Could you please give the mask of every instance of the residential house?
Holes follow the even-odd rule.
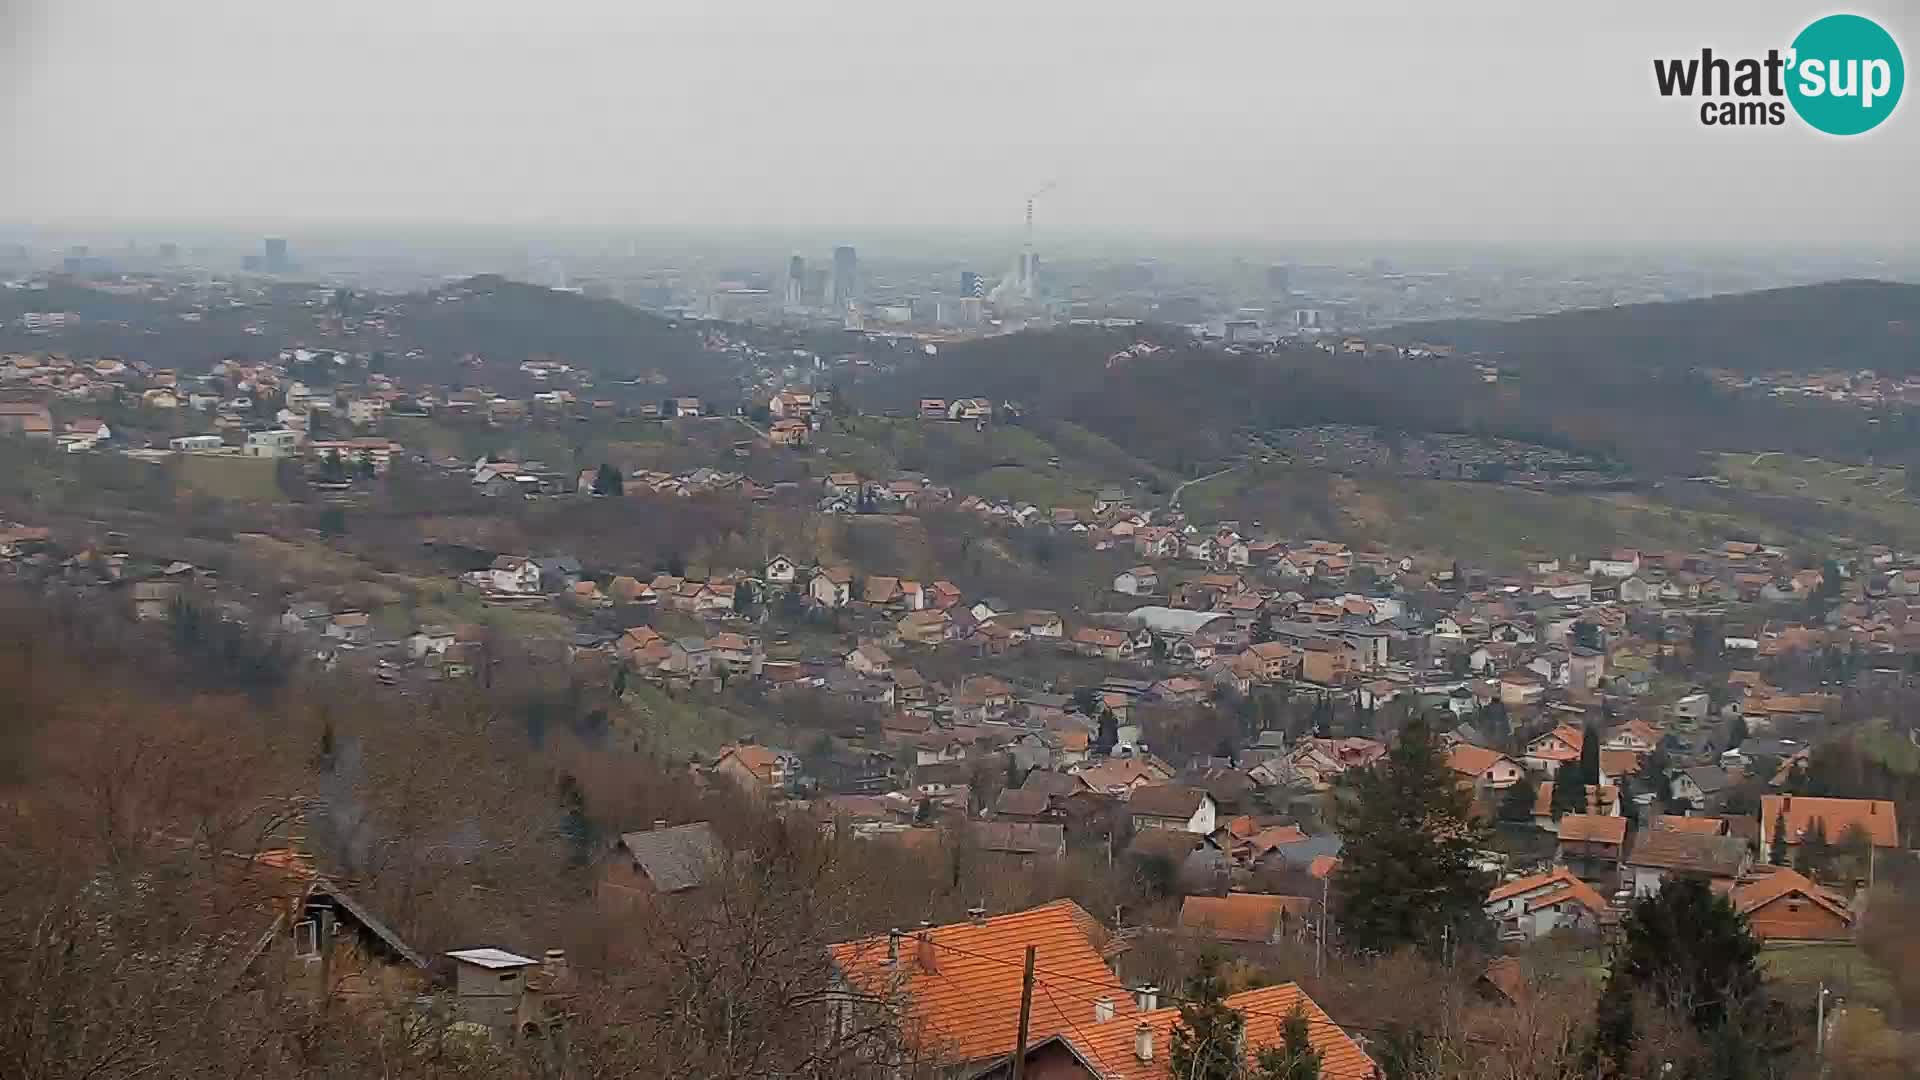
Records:
[[[406,641],[407,650],[410,657],[415,660],[421,660],[430,655],[442,655],[456,642],[456,633],[452,627],[438,624],[427,624],[419,627]]]
[[[860,646],[849,652],[846,658],[846,665],[849,670],[865,676],[875,678],[889,676],[892,671],[892,660],[885,652],[875,645],[868,644]]]
[[[360,645],[370,643],[372,639],[373,627],[369,616],[366,612],[348,611],[334,614],[328,622],[325,632],[326,637],[349,644]]]
[[[792,560],[783,554],[775,556],[764,565],[762,576],[764,581],[769,585],[790,586],[796,582],[798,574],[798,565]]]
[[[1078,769],[1072,774],[1078,783],[1094,793],[1127,801],[1138,788],[1167,784],[1173,777],[1175,770],[1155,757],[1143,754],[1130,757],[1109,758]]]
[[[722,632],[708,639],[707,644],[712,653],[712,663],[730,675],[758,675],[762,658],[757,640],[735,632]]]
[[[851,588],[853,579],[851,570],[845,567],[822,568],[814,575],[809,585],[809,596],[820,606],[831,608],[843,607],[850,603],[852,598]]]
[[[997,819],[971,822],[968,827],[976,851],[1000,860],[1003,869],[1030,869],[1041,860],[1064,860],[1066,853],[1066,830],[1064,825],[1056,822],[1027,822]]]
[[[1747,842],[1740,837],[1705,834],[1672,829],[1644,830],[1637,835],[1631,852],[1624,861],[1625,873],[1624,887],[1630,886],[1635,896],[1648,896],[1656,893],[1664,882],[1679,877],[1697,877],[1707,880],[1719,892],[1724,892],[1746,873],[1751,860]]]
[[[1557,930],[1596,930],[1612,919],[1612,912],[1605,898],[1563,865],[1545,873],[1527,876],[1496,886],[1489,895],[1485,911],[1495,922],[1503,939],[1531,940],[1543,937]]]
[[[1100,952],[1109,935],[1089,914],[1070,901],[1060,900],[1036,908],[989,918],[981,911],[963,922],[835,944],[828,949],[837,984],[856,994],[904,1002],[902,1029],[920,1044],[920,1050],[948,1069],[972,1063],[984,1068],[1015,1050],[1022,1009],[1021,965],[1030,945],[1048,957],[1044,965],[1055,985],[1101,986],[1117,981]],[[1127,1023],[1140,1011],[1130,995],[1114,995],[1110,1009],[1100,1014],[1080,997],[1034,993],[1024,1015],[1030,1048],[1081,1029],[1094,1030],[1097,1017]],[[856,1003],[835,1004],[835,1024],[855,1024]]]
[[[1188,896],[1183,901],[1178,920],[1181,929],[1225,942],[1260,944],[1277,944],[1286,939],[1304,937],[1311,927],[1316,902],[1305,897],[1230,891],[1225,897]]]
[[[699,822],[670,827],[658,820],[651,830],[621,833],[613,852],[605,861],[598,883],[602,895],[630,899],[692,891],[708,881],[726,853],[710,823]]]
[[[1079,653],[1117,661],[1131,659],[1137,654],[1136,640],[1125,631],[1086,627],[1073,631],[1070,639]]]
[[[1139,1011],[1130,1016],[1113,1017],[1116,994],[1094,1000],[1091,1017],[1078,1019],[1066,1033],[1029,1043],[1022,1075],[1033,1080],[1166,1080],[1175,1026],[1182,1021],[1178,1007],[1146,1009],[1158,1003],[1158,992],[1150,988],[1134,992]],[[1269,1018],[1285,1017],[1297,1006],[1308,1019],[1308,1041],[1319,1057],[1318,1075],[1325,1080],[1369,1080],[1380,1075],[1379,1066],[1294,983],[1286,983],[1227,996],[1223,1004],[1249,1018],[1244,1031],[1243,1064],[1250,1076],[1262,1051],[1281,1045],[1280,1025]],[[1008,1080],[1016,1075],[1010,1055],[961,1074],[967,1080]]]
[[[1788,944],[1814,942],[1838,942],[1852,940],[1855,926],[1855,914],[1839,896],[1788,868],[1778,866],[1734,886],[1728,896],[1736,910],[1745,916],[1752,933],[1765,944]]]
[[[1676,800],[1684,801],[1698,810],[1707,810],[1732,783],[1727,770],[1717,765],[1702,765],[1683,768],[1672,774],[1670,780],[1670,796]]]
[[[1559,861],[1571,868],[1577,876],[1589,881],[1612,881],[1617,879],[1625,849],[1628,822],[1619,814],[1616,800],[1613,814],[1566,814],[1559,819],[1557,854]]]
[[[1777,824],[1785,822],[1784,842],[1789,849],[1796,848],[1813,828],[1815,821],[1820,822],[1830,843],[1839,843],[1852,829],[1864,832],[1875,848],[1897,849],[1902,846],[1893,802],[1881,800],[1780,795],[1766,795],[1761,799],[1759,847],[1762,852],[1771,850]]]
[[[519,556],[501,555],[494,560],[489,569],[489,583],[494,591],[507,594],[526,595],[537,595],[540,591],[542,571],[534,560]]]
[[[1583,809],[1587,814],[1603,816],[1621,816],[1620,789],[1612,785],[1586,785],[1586,796]],[[1550,831],[1556,828],[1551,807],[1554,782],[1550,781],[1537,785],[1532,818],[1538,827]]]
[[[1173,829],[1201,835],[1211,834],[1216,826],[1218,807],[1212,796],[1203,789],[1177,784],[1160,784],[1135,787],[1128,799],[1128,811],[1136,831],[1151,829]]]
[[[1448,765],[1464,782],[1472,785],[1477,792],[1504,790],[1518,784],[1524,773],[1524,767],[1516,760],[1497,751],[1466,743],[1459,743],[1448,754]]]
[[[750,795],[765,797],[783,793],[801,774],[799,758],[790,752],[753,744],[741,744],[723,748],[713,764],[712,772],[729,780]]]
[[[1585,730],[1579,727],[1563,724],[1529,742],[1523,762],[1531,770],[1552,777],[1562,765],[1580,762]]]
[[[953,622],[944,610],[917,610],[909,612],[896,623],[901,643],[909,645],[936,645],[950,638],[953,632]]]

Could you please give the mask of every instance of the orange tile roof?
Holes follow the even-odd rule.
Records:
[[[1223,940],[1258,942],[1268,941],[1286,917],[1303,918],[1310,916],[1313,901],[1307,897],[1231,892],[1225,897],[1189,896],[1183,901],[1178,923],[1184,929],[1208,932]]]
[[[1828,840],[1837,843],[1853,825],[1860,825],[1866,829],[1876,847],[1892,848],[1900,845],[1894,802],[1880,800],[1763,795],[1760,817],[1760,847],[1764,852],[1771,844],[1775,820],[1784,813],[1787,829],[1786,843],[1797,844],[1816,818],[1822,821]]]
[[[1341,861],[1337,856],[1327,855],[1321,855],[1314,858],[1309,865],[1309,874],[1316,879],[1324,879],[1329,877],[1338,870]]]
[[[1571,896],[1597,913],[1606,911],[1607,901],[1595,890],[1577,877],[1567,867],[1559,866],[1549,872],[1525,877],[1500,885],[1490,892],[1487,903],[1491,904],[1539,890],[1546,890],[1546,894],[1561,899]],[[1529,901],[1529,910],[1542,906]]]
[[[1804,876],[1788,868],[1780,867],[1758,878],[1738,884],[1730,891],[1729,898],[1740,913],[1748,914],[1783,897],[1795,894],[1801,895],[1832,912],[1850,924],[1854,918],[1844,901]]]
[[[1479,776],[1502,760],[1509,760],[1507,756],[1497,751],[1467,743],[1460,743],[1453,748],[1448,757],[1448,765],[1456,772],[1469,777]]]
[[[1559,839],[1563,842],[1584,842],[1589,843],[1624,844],[1627,822],[1624,817],[1586,814],[1566,814],[1559,820]]]
[[[1279,1044],[1282,1020],[1297,1003],[1308,1018],[1310,1041],[1322,1058],[1320,1075],[1327,1080],[1366,1080],[1378,1070],[1374,1062],[1296,983],[1286,983],[1227,996],[1226,1005],[1241,1012],[1245,1019],[1245,1050],[1250,1064],[1262,1049]],[[1165,1008],[1121,1018],[1116,998],[1116,1019],[1095,1025],[1084,1025],[1067,1036],[1073,1047],[1098,1070],[1102,1080],[1166,1080],[1173,1028],[1180,1018],[1178,1008]],[[1135,1054],[1136,1029],[1144,1023],[1152,1029],[1153,1058],[1142,1062]],[[1091,996],[1084,990],[1074,992],[1081,997]],[[1035,995],[1036,1008],[1043,995]]]
[[[1615,785],[1599,786],[1587,784],[1587,809],[1592,812],[1608,811],[1618,802],[1619,790]],[[1537,785],[1532,816],[1541,817],[1551,813],[1553,790],[1556,782],[1549,781]]]
[[[1726,831],[1726,821],[1719,817],[1689,817],[1674,815],[1656,815],[1650,829],[1709,835],[1723,835]]]
[[[962,1063],[1010,1053],[1016,1040],[1025,948],[1036,946],[1036,966],[1055,993],[1033,995],[1029,1041],[1090,1027],[1093,1007],[1079,999],[1099,993],[1093,988],[1111,984],[1115,1018],[1125,1018],[1127,1031],[1137,1010],[1089,936],[1100,925],[1073,901],[1060,900],[1025,911],[902,934],[897,964],[887,964],[888,935],[830,946],[831,959],[852,985],[869,994],[901,993],[923,1048],[947,1062]]]

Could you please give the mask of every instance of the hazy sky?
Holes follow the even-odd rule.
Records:
[[[1377,2],[1058,0],[858,3],[570,0],[0,0],[0,220],[35,223],[181,221],[293,224],[346,221],[784,225],[1012,225],[1028,190],[1058,181],[1039,209],[1042,225],[1430,239],[1909,244],[1920,238],[1920,90],[1870,136],[1828,139],[1801,127],[1702,128],[1693,105],[1654,93],[1653,57],[1784,48],[1801,27],[1831,7],[1764,0],[1605,3]],[[1882,19],[1916,60],[1920,6],[1880,0],[1846,8]]]

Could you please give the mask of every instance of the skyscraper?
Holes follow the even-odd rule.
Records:
[[[959,287],[960,295],[964,297],[985,297],[985,288],[983,280],[977,272],[963,270],[960,274]]]
[[[832,300],[836,308],[843,308],[857,298],[857,261],[854,247],[842,245],[834,248],[832,276]]]
[[[1283,297],[1290,292],[1290,267],[1285,264],[1271,264],[1266,271],[1266,283],[1267,291],[1270,296]]]
[[[805,262],[802,256],[795,254],[790,258],[785,288],[785,303],[788,308],[793,309],[803,306],[806,271]]]
[[[284,238],[268,237],[263,244],[264,268],[269,272],[281,272],[289,269],[288,244]]]

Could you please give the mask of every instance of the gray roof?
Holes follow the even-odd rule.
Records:
[[[981,821],[972,823],[972,834],[977,845],[983,850],[996,852],[1025,854],[1042,853],[1050,854],[1064,850],[1064,826],[1059,824],[1039,824],[998,821]]]
[[[697,887],[705,882],[710,865],[722,855],[723,849],[709,822],[697,822],[668,828],[622,834],[621,843],[632,856],[638,869],[660,892],[676,892]]]
[[[1728,786],[1729,778],[1726,770],[1718,766],[1703,765],[1686,768],[1683,771],[1703,793],[1711,794],[1723,790]]]
[[[1631,854],[1625,861],[1628,865],[1641,866],[1720,877],[1732,877],[1739,872],[1747,857],[1747,842],[1740,837],[1697,834],[1666,830],[1639,832]]]
[[[1147,606],[1134,609],[1126,614],[1128,619],[1155,632],[1187,636],[1191,636],[1217,620],[1232,621],[1232,616],[1210,611],[1197,611],[1158,606]]]

